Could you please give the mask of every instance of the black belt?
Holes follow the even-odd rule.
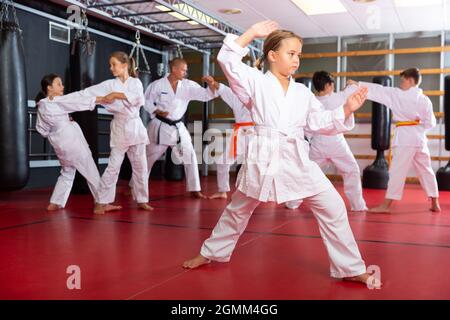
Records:
[[[177,144],[181,142],[181,139],[179,130],[176,124],[183,121],[183,118],[176,120],[171,120],[166,118],[159,115],[156,115],[156,118],[162,122],[171,126],[172,126],[176,127],[178,135],[178,137]],[[158,131],[157,143],[159,146],[160,142],[160,130],[161,126],[159,126]]]

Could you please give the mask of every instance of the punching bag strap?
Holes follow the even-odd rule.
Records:
[[[14,4],[14,2],[10,0],[2,0],[0,10],[0,30],[3,30],[5,26],[4,25],[5,22],[7,26],[11,26],[11,21],[9,21],[9,15],[11,11],[14,21],[14,23],[18,29],[21,34],[21,31]]]
[[[81,23],[78,28],[73,40],[72,45],[71,55],[74,55],[75,53],[76,42],[80,42],[83,43],[82,49],[87,52],[88,55],[92,55],[93,49],[95,45],[95,41],[91,40],[88,28],[88,20],[85,9],[83,9],[81,15]]]
[[[140,41],[140,32],[138,29],[136,32],[135,38],[135,42],[132,49],[130,55],[129,53],[129,57],[133,57],[134,53],[136,53],[136,59],[135,57],[136,64],[136,68],[138,71],[142,71],[139,66],[140,64],[140,55],[141,55],[144,61],[146,69],[143,71],[150,73],[150,68],[146,57]]]

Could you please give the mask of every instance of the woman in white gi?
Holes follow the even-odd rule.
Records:
[[[235,120],[235,123],[233,127],[233,134],[230,141],[226,141],[226,146],[222,156],[218,157],[216,162],[217,178],[218,192],[217,192],[207,198],[212,199],[227,199],[227,194],[230,190],[230,183],[229,185],[230,174],[229,174],[231,165],[235,163],[242,163],[241,157],[245,157],[246,145],[246,134],[253,126],[252,119],[248,108],[244,106],[237,96],[232,91],[229,87],[216,81],[210,76],[203,77],[210,88],[213,88],[216,94],[220,96],[228,105],[232,109]]]
[[[422,187],[431,201],[431,212],[440,212],[438,187],[435,175],[431,165],[431,158],[427,143],[426,132],[436,125],[436,121],[431,100],[427,97],[419,87],[421,80],[420,71],[416,68],[405,69],[400,74],[400,88],[385,87],[378,84],[363,82],[359,82],[360,85],[368,88],[368,99],[375,101],[388,107],[393,112],[393,119],[396,124],[392,145],[392,161],[389,170],[389,180],[384,202],[377,207],[371,208],[369,212],[388,212],[394,200],[401,200],[407,174],[412,163],[415,169]],[[358,84],[358,82],[349,80],[348,84]]]
[[[368,210],[364,199],[363,198],[360,169],[342,133],[333,136],[317,134],[312,135],[309,155],[311,160],[315,162],[322,168],[326,167],[328,163],[333,163],[343,178],[344,191],[350,203],[351,211],[364,211]],[[343,105],[348,97],[357,90],[358,87],[354,85],[347,86],[344,90],[336,93],[334,91],[334,79],[327,71],[319,71],[314,73],[312,80],[317,93],[316,97],[326,110],[333,110]],[[298,208],[302,201],[291,201],[286,203],[287,207],[293,209]]]
[[[88,185],[96,203],[98,202],[98,189],[100,177],[87,142],[78,124],[70,119],[69,113],[80,111],[93,110],[97,104],[106,102],[105,97],[83,96],[77,92],[64,95],[64,88],[61,78],[55,74],[50,74],[43,77],[41,81],[41,92],[36,96],[37,110],[37,114],[36,129],[43,137],[48,139],[56,154],[61,165],[61,171],[51,197],[47,210],[52,211],[64,208],[67,202],[77,170],[87,181]]]
[[[194,100],[206,102],[214,98],[214,93],[208,88],[204,88],[195,82],[185,78],[187,73],[187,64],[185,60],[180,58],[175,58],[170,63],[170,74],[162,78],[151,83],[145,93],[145,103],[144,108],[150,114],[151,120],[147,126],[148,135],[150,142],[147,148],[148,175],[149,175],[154,164],[165,152],[170,145],[172,148],[172,155],[177,163],[183,163],[187,182],[186,189],[193,197],[200,198],[206,198],[201,192],[197,157],[192,142],[190,134],[182,120],[190,101]],[[132,179],[130,186],[134,188]]]
[[[342,199],[316,163],[308,158],[308,147],[302,132],[304,128],[324,134],[335,134],[351,128],[354,124],[352,113],[360,107],[365,99],[367,89],[360,89],[348,98],[344,106],[332,111],[321,110],[320,104],[309,89],[293,80],[291,75],[298,69],[302,43],[301,38],[290,31],[278,30],[278,25],[270,20],[255,24],[240,37],[231,34],[227,35],[217,58],[226,76],[233,91],[249,109],[255,126],[254,135],[249,139],[248,156],[239,173],[237,185],[238,190],[233,194],[231,203],[227,206],[209,238],[204,242],[199,255],[183,264],[184,268],[196,268],[213,260],[221,262],[229,261],[239,237],[245,229],[251,215],[260,202],[273,201],[281,203],[302,198],[311,208],[319,224],[320,231],[330,259],[331,277],[366,283],[370,279],[349,225],[346,209]],[[246,47],[254,38],[267,37],[264,44],[262,60],[268,62],[270,71],[263,73],[244,64],[241,60],[250,51]]]
[[[102,176],[98,193],[99,203],[93,212],[97,214],[103,214],[106,205],[114,202],[116,191],[116,186],[122,162],[126,152],[132,167],[132,176],[134,183],[134,187],[132,191],[133,199],[137,201],[139,210],[154,210],[149,204],[147,164],[145,147],[148,143],[147,133],[139,115],[139,110],[144,104],[143,84],[136,76],[133,59],[123,52],[113,52],[109,58],[110,69],[115,78],[85,89],[82,93],[88,95],[100,95],[113,92],[107,96],[115,101],[109,104],[103,104],[107,111],[111,112],[114,116],[111,122],[110,146],[111,150],[108,165]],[[118,205],[117,209],[122,208]]]

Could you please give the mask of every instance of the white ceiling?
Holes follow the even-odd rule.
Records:
[[[291,30],[306,38],[387,33],[397,33],[423,31],[431,31],[450,30],[450,0],[443,0],[441,5],[436,5],[416,7],[403,7],[399,8],[394,5],[394,0],[378,0],[368,3],[358,3],[351,0],[332,0],[341,2],[348,11],[343,13],[308,16],[289,0],[190,0],[193,4],[231,24],[239,28],[244,29],[259,21],[269,19],[277,21],[283,28]],[[218,11],[225,8],[238,8],[242,10],[242,14],[232,15],[223,14]],[[427,4],[427,0],[422,1]]]

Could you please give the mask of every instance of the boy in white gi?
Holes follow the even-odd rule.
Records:
[[[427,131],[435,126],[436,122],[431,101],[419,87],[421,80],[420,70],[416,68],[405,69],[400,74],[400,88],[385,87],[378,84],[362,82],[358,84],[368,88],[368,99],[375,101],[388,107],[393,112],[393,119],[396,123],[392,145],[392,161],[389,170],[389,180],[384,202],[377,207],[371,208],[369,212],[388,212],[394,200],[398,200],[402,198],[406,177],[412,163],[423,189],[431,200],[431,212],[440,212],[438,187],[435,175],[431,165],[430,153],[428,148],[426,135]],[[359,83],[349,79],[348,84],[357,84]]]
[[[368,210],[365,202],[363,198],[360,170],[358,165],[342,133],[333,136],[317,134],[312,136],[309,155],[311,160],[315,161],[321,168],[325,168],[329,162],[333,163],[343,178],[344,191],[350,203],[351,211],[364,211]],[[333,110],[342,106],[350,95],[356,91],[358,87],[354,85],[347,86],[344,90],[336,93],[334,91],[334,80],[330,73],[323,71],[319,71],[314,73],[312,80],[317,93],[316,97],[322,104],[326,110]],[[297,201],[286,202],[286,206],[292,209],[298,208],[302,201]]]
[[[255,126],[253,135],[249,139],[247,158],[238,174],[237,191],[233,194],[231,203],[227,206],[209,238],[204,242],[199,255],[185,262],[183,268],[196,268],[213,260],[221,262],[229,261],[232,253],[253,212],[261,202],[274,201],[281,203],[302,198],[311,208],[319,224],[320,231],[330,259],[330,273],[332,277],[365,283],[372,280],[362,259],[349,224],[346,209],[342,199],[316,163],[309,159],[307,143],[304,139],[303,128],[324,134],[335,134],[350,129],[354,124],[352,113],[359,108],[365,100],[367,89],[362,88],[349,97],[344,106],[332,111],[322,110],[320,103],[305,85],[295,82],[291,75],[298,69],[302,45],[302,39],[290,31],[278,30],[278,25],[272,21],[264,21],[254,25],[239,37],[231,34],[226,37],[217,59],[225,74],[233,91],[249,109]],[[256,38],[265,38],[262,61],[268,62],[270,71],[263,73],[244,64],[241,60],[250,51],[246,47]]]

